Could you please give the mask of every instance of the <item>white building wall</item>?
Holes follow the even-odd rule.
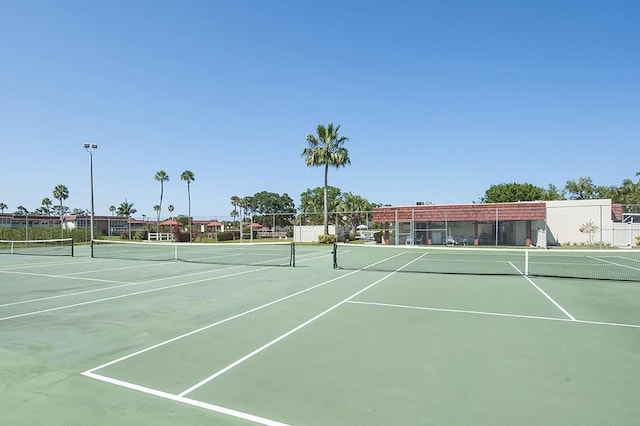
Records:
[[[294,242],[318,242],[319,236],[324,234],[324,226],[320,225],[318,226],[294,226],[294,234],[293,238]],[[335,225],[329,225],[328,230],[330,235],[339,235],[339,233],[343,232],[343,227],[339,226],[337,230]]]
[[[591,235],[591,244],[613,244],[613,222],[611,216],[611,199],[592,199],[588,200],[572,200],[546,201],[547,221],[547,236],[549,245],[556,244],[589,244],[589,234],[580,232],[580,227],[590,222],[597,226],[597,230]],[[532,234],[535,234],[535,229],[532,229]]]

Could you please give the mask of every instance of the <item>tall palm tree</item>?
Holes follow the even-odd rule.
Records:
[[[112,214],[114,217],[117,210],[115,206],[113,205],[112,204],[109,208],[109,210]]]
[[[1,202],[0,203],[0,214],[3,214],[5,209],[8,209],[8,207],[5,203]]]
[[[165,181],[169,181],[169,175],[163,170],[157,171],[154,177],[155,180],[160,182],[161,187],[160,198],[160,210],[157,211],[157,230],[158,234],[159,232],[160,212],[162,207],[163,195],[163,189],[164,183]]]
[[[161,209],[160,205],[155,205],[154,204],[153,209],[156,213],[157,217],[159,218],[161,213]]]
[[[131,239],[131,230],[130,217],[138,211],[134,207],[134,203],[129,203],[125,198],[125,201],[121,203],[117,209],[117,215],[127,217],[128,227],[129,239]]]
[[[61,228],[62,237],[64,237],[64,225],[63,220],[64,209],[62,204],[63,200],[68,198],[69,194],[68,188],[64,184],[60,184],[54,187],[53,194],[54,198],[59,200],[60,204],[59,205],[59,212],[60,216]]]
[[[69,195],[69,191],[67,187],[62,184],[56,185],[53,191],[53,195],[55,199],[59,200],[59,214],[62,215],[64,214],[63,200],[67,199]]]
[[[174,210],[174,207],[171,203],[168,207],[168,210],[170,214],[169,218],[171,219],[172,218],[172,214]]]
[[[232,216],[233,217],[237,217],[238,215],[237,209],[240,204],[241,199],[239,196],[235,195],[231,197],[231,203],[234,208],[235,215],[234,213]]]
[[[190,239],[190,243],[192,240],[192,236],[193,232],[192,229],[191,206],[190,187],[190,183],[195,180],[194,173],[189,170],[185,170],[181,175],[181,179],[187,183],[188,195],[188,207],[189,225]]]
[[[305,162],[307,166],[324,166],[324,235],[328,234],[328,175],[329,165],[338,168],[351,164],[347,148],[343,144],[350,139],[339,135],[340,125],[334,127],[333,123],[329,123],[326,127],[322,125],[317,125],[316,135],[311,134],[307,136],[307,140],[308,146],[302,151],[301,155],[305,157]]]

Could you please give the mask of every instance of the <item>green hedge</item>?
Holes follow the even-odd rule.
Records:
[[[334,235],[329,235],[323,234],[318,236],[318,242],[321,244],[332,244],[336,242],[336,236]]]
[[[49,228],[31,227],[26,230],[23,228],[0,228],[0,240],[15,240],[22,241],[27,238],[30,240],[44,240],[66,238],[73,238],[74,242],[84,242],[90,240],[90,229],[84,229],[62,230],[59,228]]]

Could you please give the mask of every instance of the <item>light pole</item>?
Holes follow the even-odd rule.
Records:
[[[91,201],[90,224],[90,237],[91,257],[93,257],[94,233],[94,202],[93,179],[93,160],[92,162],[93,152],[98,148],[98,144],[93,144],[85,143],[84,148],[89,152],[90,160],[90,193]]]

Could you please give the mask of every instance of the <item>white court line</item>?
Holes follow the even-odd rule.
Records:
[[[593,256],[588,256],[588,258],[594,259],[594,260],[605,263],[620,267],[631,269],[635,271],[640,271],[640,268],[638,268],[621,264],[616,262],[612,262],[607,260],[598,258]]]
[[[68,279],[87,281],[94,281],[110,283],[117,283],[118,285],[74,292],[51,296],[31,299],[2,304],[0,304],[0,307],[3,307],[36,302],[74,296],[79,295],[110,290],[115,289],[133,286],[144,285],[156,282],[193,276],[206,274],[214,272],[221,272],[226,270],[239,268],[241,266],[233,266],[231,267],[223,268],[219,269],[202,271],[176,276],[163,277],[145,281],[135,282],[125,282],[105,280],[66,276],[68,275],[51,275],[14,272],[8,272],[11,274],[22,274],[40,276],[51,278]]]
[[[52,296],[31,299],[1,304],[0,307],[4,307],[37,302],[81,295],[91,293],[105,291],[133,286],[150,284],[155,282],[206,274],[214,272],[222,272],[227,270],[240,268],[247,265],[233,265],[224,268],[214,269],[210,269],[177,276],[173,276],[158,278],[151,280],[136,282],[124,282],[89,278],[75,277],[71,274],[57,275],[52,275],[32,273],[26,273],[11,271],[0,271],[0,273],[29,275],[46,277],[50,278],[71,279],[87,281],[93,281],[120,284],[118,285],[63,294]],[[331,255],[323,254],[325,255],[299,260],[301,262],[318,259],[324,257],[328,257]],[[125,267],[121,268],[113,268],[102,271],[122,270],[133,268],[131,267]],[[171,262],[162,262],[161,264],[169,263]],[[103,272],[101,271],[90,271],[93,272]]]
[[[154,345],[111,361],[88,370],[88,372],[94,372],[128,359],[174,342],[206,330],[265,308],[307,292],[359,272],[360,271],[352,271],[353,272],[328,280],[292,294],[283,297],[259,306],[224,319],[207,325],[189,332],[164,341]]]
[[[87,263],[92,263],[88,259],[83,261],[58,262],[34,263],[25,263],[10,265],[6,265],[2,267],[2,270],[6,270],[21,269],[39,267],[59,266],[74,265],[82,264]]]
[[[457,313],[475,315],[479,315],[503,317],[528,319],[552,321],[598,325],[633,328],[640,328],[640,325],[619,323],[581,320],[562,318],[549,317],[514,314],[499,313],[493,312],[465,310],[438,308],[418,306],[394,304],[359,301],[350,301],[347,303],[355,304],[376,306],[396,308],[407,309],[421,310],[438,312]]]
[[[70,275],[50,274],[46,274],[30,272],[6,271],[0,270],[0,274],[14,275],[33,276],[48,278],[55,278],[75,280],[88,281],[93,281],[97,282],[110,283],[123,284],[127,282],[120,281],[100,279],[95,278],[75,277]]]
[[[305,327],[344,304],[354,297],[355,297],[366,291],[400,271],[412,263],[422,258],[426,253],[407,263],[394,271],[389,273],[383,277],[334,305],[317,315],[296,327],[274,339],[218,371],[178,394],[180,396],[184,396],[194,391],[218,377],[241,364],[252,357],[268,348]],[[357,270],[352,272],[354,273],[361,271]]]
[[[576,320],[572,315],[557,302],[537,285],[526,275],[516,267],[513,263],[509,262],[510,265],[524,278],[541,293],[564,314],[571,320],[574,321]]]
[[[143,264],[137,265],[139,264],[122,267],[118,267],[98,269],[69,273],[68,276],[78,275],[116,271],[121,271],[129,269],[140,269],[152,267],[157,268],[160,266],[171,266],[173,261],[164,261],[162,262],[154,262],[152,263],[146,262]],[[98,259],[101,261],[113,261],[116,259]]]
[[[239,272],[215,277],[211,277],[189,282],[177,284],[151,289],[104,298],[67,305],[35,311],[4,317],[0,317],[0,321],[2,321],[56,311],[108,301],[159,291],[210,281],[256,272],[272,268],[273,267],[266,267],[253,270]]]
[[[268,419],[251,414],[215,405],[173,394],[130,383],[120,380],[100,375],[90,372],[83,372],[82,375],[98,380],[112,384],[166,399],[200,408],[211,411],[231,416],[255,423],[270,426],[286,426],[286,424],[273,420]]]
[[[553,304],[568,317],[571,321],[576,321],[576,319],[565,309],[549,295],[544,291],[537,285],[527,276],[523,275],[523,277],[541,293]]]
[[[82,373],[85,376],[104,381],[109,383],[152,394],[158,396],[193,405],[231,415],[235,415],[233,411],[208,404],[202,406],[199,404],[205,404],[182,396],[177,396],[159,391],[151,390],[142,386],[127,383],[119,380],[96,374],[95,372],[125,360],[192,335],[256,311],[279,302],[339,280],[360,272],[362,270],[355,270],[335,278],[323,282],[285,297],[276,300],[217,322],[200,328],[130,354],[95,367]]]

